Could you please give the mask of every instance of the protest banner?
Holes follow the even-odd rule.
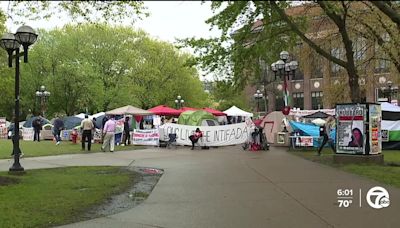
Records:
[[[32,128],[27,128],[23,127],[22,130],[22,137],[24,141],[33,141],[34,139],[34,129]]]
[[[144,130],[134,129],[133,133],[132,131],[131,134],[131,140],[132,144],[137,145],[150,145],[157,146],[159,143],[159,139],[160,137],[158,129],[154,129]]]
[[[190,142],[189,137],[198,127],[203,133],[202,144],[208,146],[223,146],[241,144],[246,142],[250,136],[251,132],[250,127],[252,126],[247,121],[242,123],[235,124],[216,126],[195,126],[183,125],[168,123],[160,126],[163,138],[168,138],[168,134],[175,133],[177,136],[177,144],[182,145],[191,145],[191,140]]]

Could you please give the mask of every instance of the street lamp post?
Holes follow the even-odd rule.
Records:
[[[263,94],[259,91],[261,90],[257,90],[255,94],[253,95],[254,97],[257,102],[257,112],[260,112],[259,105],[259,101],[263,98]]]
[[[180,95],[178,95],[176,100],[175,101],[177,108],[178,109],[180,109],[182,106],[184,102],[184,101]]]
[[[275,63],[271,64],[271,68],[275,75],[275,77],[278,76],[281,78],[283,77],[284,85],[283,84],[284,95],[284,99],[285,107],[283,111],[286,121],[286,115],[289,113],[290,109],[289,100],[288,81],[290,81],[290,76],[295,77],[295,72],[298,67],[298,62],[293,60],[289,62],[289,53],[286,51],[282,51],[280,54],[280,60],[276,61]],[[283,131],[287,132],[286,125]]]
[[[45,86],[41,85],[39,91],[36,91],[36,96],[39,100],[41,109],[41,113],[43,117],[45,117],[46,103],[48,99],[49,95],[50,97],[50,92],[46,90]]]
[[[290,61],[289,63],[289,53],[286,51],[282,51],[280,54],[280,60],[272,64],[271,63],[271,68],[275,75],[275,77],[279,76],[281,79],[283,76],[284,85],[284,89],[285,97],[284,95],[285,106],[289,106],[288,98],[289,94],[288,87],[288,81],[290,81],[290,76],[295,77],[295,72],[298,66],[298,65],[297,61]]]
[[[397,86],[393,86],[393,82],[391,81],[387,81],[387,88],[385,87],[381,87],[381,90],[386,98],[387,98],[389,103],[393,102],[392,101],[392,97],[393,93],[396,93],[394,92],[398,91],[398,87]]]
[[[19,99],[20,101],[19,92],[19,81],[20,75],[19,68],[20,46],[22,45],[23,49],[24,61],[26,64],[28,61],[28,47],[36,42],[38,36],[32,28],[28,26],[20,26],[15,34],[9,33],[5,33],[2,38],[0,42],[0,46],[7,51],[8,55],[8,66],[12,68],[12,60],[15,56],[15,108],[14,126],[13,147],[14,163],[9,169],[10,172],[15,172],[24,171],[24,169],[21,165],[19,161],[20,156],[21,152],[19,145]],[[13,54],[15,50],[15,55]]]

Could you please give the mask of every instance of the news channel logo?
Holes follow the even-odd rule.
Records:
[[[366,195],[366,199],[369,206],[375,209],[380,209],[388,207],[390,204],[389,195],[388,191],[384,188],[379,186],[375,186],[368,191]]]

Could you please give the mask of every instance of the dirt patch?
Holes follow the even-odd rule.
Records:
[[[5,186],[10,185],[17,184],[21,181],[20,180],[16,178],[12,178],[8,177],[0,176],[0,186]]]
[[[130,209],[142,203],[148,197],[162,175],[164,170],[144,167],[126,167],[130,171],[135,172],[135,175],[133,183],[128,190],[120,194],[109,197],[105,203],[87,212],[83,217],[83,219],[89,219],[106,216],[122,212]]]

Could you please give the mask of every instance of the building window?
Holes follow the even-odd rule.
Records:
[[[353,44],[354,58],[357,61],[364,60],[366,55],[367,49],[367,43],[365,39],[363,38],[357,38]]]
[[[284,100],[283,96],[276,96],[275,105],[276,111],[280,111],[284,108],[285,104],[284,106]]]
[[[311,58],[311,78],[323,78],[323,72],[322,68],[323,66],[322,61],[320,56],[316,54],[313,54]]]
[[[300,108],[300,109],[304,109],[304,93],[300,92],[301,93],[293,93],[293,107]]]
[[[342,59],[344,56],[344,52],[343,48],[332,48],[331,53],[331,55],[339,59]],[[340,66],[339,65],[332,62],[331,65],[331,71],[333,75],[331,76],[337,76],[337,74],[344,68]]]
[[[317,91],[319,92],[312,92],[311,95],[312,108],[313,110],[322,109],[323,107],[323,102],[322,97],[323,99],[323,92],[321,91]]]
[[[389,73],[390,71],[390,66],[391,62],[388,58],[387,54],[384,52],[383,52],[381,47],[377,44],[375,46],[375,56],[376,60],[375,61],[375,65],[374,72],[377,73]]]

